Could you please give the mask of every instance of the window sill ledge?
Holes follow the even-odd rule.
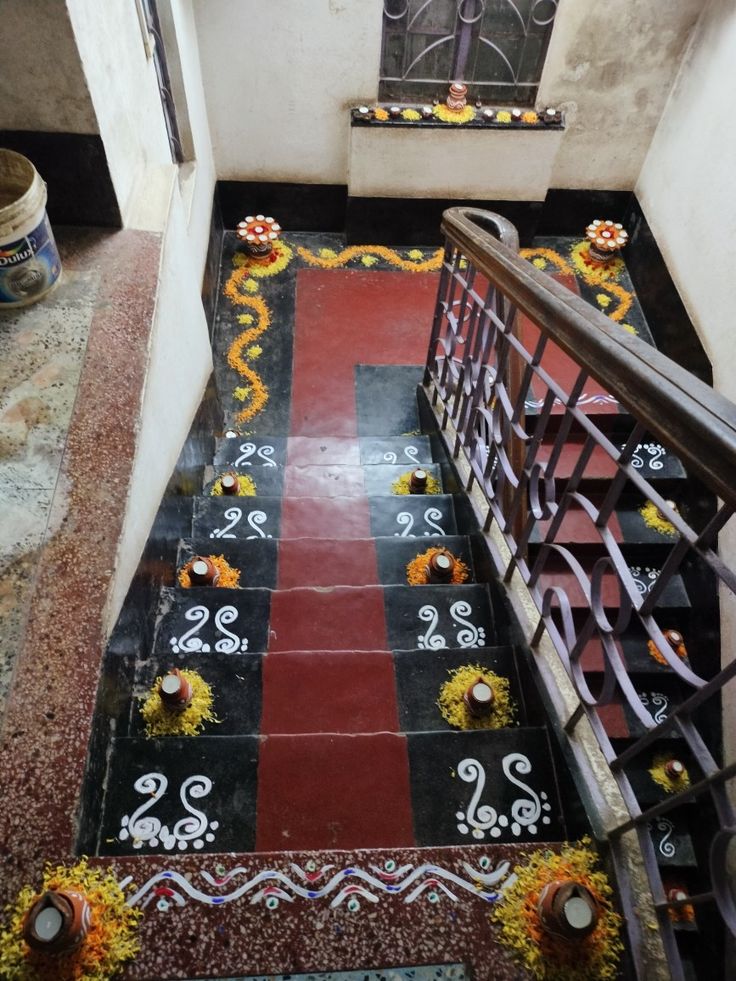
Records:
[[[384,120],[373,117],[376,107],[390,111],[387,106],[369,107],[367,113],[355,108],[350,110],[351,127],[375,129],[407,129],[426,130],[431,129],[484,131],[493,130],[502,130],[518,132],[531,132],[564,131],[565,125],[564,114],[559,113],[556,122],[544,122],[541,117],[535,122],[511,121],[498,121],[495,114],[491,119],[482,115],[485,110],[475,110],[475,116],[466,122],[452,121],[445,121],[433,115],[416,120],[407,120],[400,114],[408,109],[421,110],[411,106],[399,107],[401,112]]]

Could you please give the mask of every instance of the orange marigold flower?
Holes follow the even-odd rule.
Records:
[[[237,568],[231,567],[222,554],[219,556],[211,555],[207,557],[217,569],[219,573],[219,578],[217,581],[216,588],[238,588],[241,573]],[[178,584],[184,588],[189,588],[193,585],[189,574],[194,561],[194,558],[184,565],[178,574]]]

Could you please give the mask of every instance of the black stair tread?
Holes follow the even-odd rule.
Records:
[[[669,548],[677,541],[677,534],[667,534],[648,524],[638,508],[626,508],[615,511],[607,526],[626,554],[627,547],[641,545]],[[585,511],[579,507],[571,507],[566,513],[554,540],[556,544],[571,546],[578,548],[604,548],[600,531]],[[538,545],[543,541],[552,521],[540,521],[535,523],[530,539],[530,546]]]
[[[153,648],[155,653],[169,653],[172,657],[185,658],[189,653],[217,651],[225,653],[265,652],[268,638],[271,590],[263,588],[227,589],[196,589],[166,588],[161,590],[158,609]]]
[[[239,436],[235,437],[223,437],[215,439],[215,453],[213,461],[213,465],[218,468],[223,468],[257,466],[267,466],[271,463],[281,466],[285,466],[287,459],[287,438],[283,436]]]
[[[380,582],[388,583],[407,584],[407,564],[430,548],[440,547],[446,549],[465,564],[468,571],[466,582],[475,582],[475,573],[469,537],[456,535],[433,538],[431,541],[391,537],[379,537],[374,540],[377,558]]]
[[[632,465],[642,477],[654,484],[664,481],[672,483],[685,478],[686,473],[678,457],[656,442],[644,440],[632,457]],[[562,449],[554,474],[556,480],[566,480],[572,475],[585,443],[585,438],[581,435],[570,434]],[[601,447],[596,447],[586,465],[583,478],[588,481],[610,481],[616,470],[616,466],[611,456]],[[546,462],[551,458],[555,437],[554,427],[550,427],[542,441],[537,456],[538,462]],[[626,434],[615,432],[606,434],[617,449],[622,449],[626,444]],[[595,421],[600,425],[601,420],[612,417],[601,416]],[[533,425],[529,424],[526,431],[533,432]],[[601,426],[602,431],[606,432],[605,426]],[[654,448],[651,452],[646,447]]]
[[[450,678],[450,673],[461,667],[476,665],[509,680],[509,695],[515,708],[513,725],[517,726],[526,722],[526,716],[513,646],[497,646],[476,649],[446,648],[438,650],[407,650],[394,652],[394,660],[401,730],[406,732],[429,731],[456,731],[440,713],[437,703],[441,687]]]
[[[452,495],[441,495],[403,495],[373,496],[369,498],[371,518],[371,530],[374,537],[394,537],[419,539],[436,537],[443,534],[457,534],[457,528]]]
[[[432,497],[438,495],[395,495],[392,490],[393,483],[404,475],[413,471],[416,467],[410,464],[398,466],[381,464],[364,466],[364,481],[365,491],[368,496],[391,496],[408,497],[413,496]],[[442,476],[439,464],[433,463],[421,466],[425,472],[435,478],[442,485]]]
[[[587,601],[572,570],[560,560],[553,557],[545,562],[544,570],[539,577],[539,587],[542,592],[553,585],[565,589],[573,609],[587,608]],[[670,579],[658,601],[657,610],[690,608],[690,603],[683,580],[678,574]],[[629,565],[629,571],[641,596],[647,594],[656,581],[661,571],[661,566],[654,562],[644,565]],[[618,608],[620,601],[620,590],[617,578],[611,571],[603,574],[602,598],[604,606],[609,609]],[[580,564],[588,574],[592,568],[594,557],[577,556]]]
[[[646,748],[625,766],[625,771],[639,803],[643,807],[655,804],[670,797],[671,791],[655,781],[649,771],[653,768],[657,759],[666,760],[672,758],[680,760],[685,766],[692,784],[698,781],[700,772],[683,740],[662,738]],[[618,755],[635,743],[633,739],[612,739],[610,744]],[[686,802],[689,808],[691,802]]]
[[[665,815],[660,815],[650,821],[648,825],[652,840],[658,864],[663,867],[692,868],[697,867],[697,861],[689,828],[689,824],[682,813],[676,812],[670,812]]]
[[[208,496],[194,498],[194,514],[192,526],[192,536],[198,540],[212,539],[210,550],[218,548],[221,542],[237,540],[242,541],[259,538],[278,538],[280,534],[281,518],[281,497],[259,495],[255,497]]]
[[[433,463],[430,440],[428,436],[422,435],[408,437],[400,436],[368,437],[361,437],[359,441],[360,447],[360,460],[363,465],[369,464],[400,465],[410,467]]]
[[[547,733],[541,726],[490,731],[434,732],[409,733],[408,738],[415,834],[419,844],[457,844],[486,841],[534,841],[562,839],[566,836],[564,820]],[[483,822],[470,801],[482,783],[477,808],[492,807]]]
[[[384,605],[389,645],[392,650],[419,648],[433,650],[449,647],[463,647],[469,650],[494,644],[493,615],[488,588],[485,584],[415,587],[411,586],[388,586],[384,588]]]
[[[276,589],[278,566],[278,540],[257,537],[246,541],[223,539],[194,538],[181,541],[177,555],[177,570],[181,570],[195,555],[222,555],[231,567],[237,568],[240,572],[239,588],[260,587]],[[214,587],[200,586],[191,586],[188,591],[194,596],[202,596],[207,591],[211,591]]]
[[[628,673],[629,680],[639,696],[643,706],[648,710],[657,724],[665,721],[674,710],[687,696],[687,692],[673,673],[668,674],[642,673]],[[630,737],[636,738],[645,734],[647,728],[634,712],[618,688],[613,702],[599,708],[599,714],[603,721],[609,736],[625,738]],[[585,679],[591,692],[595,695],[601,690],[604,676],[599,672],[586,672]],[[673,730],[667,734],[677,738],[680,734]]]

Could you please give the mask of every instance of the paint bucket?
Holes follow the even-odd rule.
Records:
[[[47,190],[44,182],[31,162],[21,154],[5,149],[0,149],[0,310],[28,305],[41,298],[56,284],[61,272],[61,263],[46,212]]]

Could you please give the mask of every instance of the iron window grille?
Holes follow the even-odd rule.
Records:
[[[464,81],[472,97],[491,103],[530,105],[534,104],[559,0],[384,0],[383,29],[379,97],[383,101],[430,101],[435,98],[444,98],[449,81]]]

